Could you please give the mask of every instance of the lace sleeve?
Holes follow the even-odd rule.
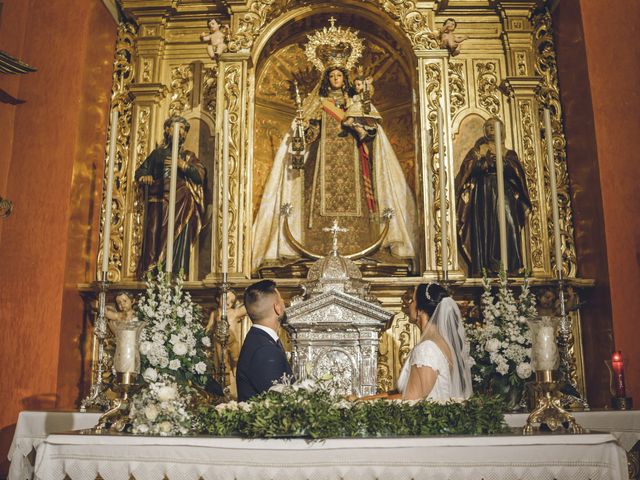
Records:
[[[432,341],[428,340],[417,344],[411,355],[410,365],[420,367],[430,367],[439,374],[444,367],[443,362],[442,355],[437,346]]]

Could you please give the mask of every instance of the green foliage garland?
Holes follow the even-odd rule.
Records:
[[[411,402],[391,400],[379,400],[364,402],[352,402],[340,400],[327,390],[296,388],[292,386],[281,391],[269,391],[246,403],[231,402],[215,406],[201,407],[198,414],[198,424],[202,426],[204,433],[217,436],[227,436],[234,435],[251,438],[302,437],[317,439],[343,437],[380,437],[410,435],[417,436],[440,435],[484,435],[502,433],[508,430],[504,418],[504,406],[500,397],[475,396],[466,401],[439,403],[428,401]]]

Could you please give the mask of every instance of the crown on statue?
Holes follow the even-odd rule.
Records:
[[[353,31],[349,28],[336,27],[335,24],[336,19],[332,17],[329,19],[330,27],[325,27],[321,30],[317,30],[313,35],[308,35],[309,42],[306,46],[305,53],[308,59],[318,70],[322,72],[331,67],[341,67],[349,70],[353,68],[360,57],[364,48],[362,39],[359,38],[356,31]]]

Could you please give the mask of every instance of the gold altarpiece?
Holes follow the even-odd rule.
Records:
[[[413,277],[372,278],[372,291],[386,308],[399,312],[401,295],[408,286],[438,278],[442,269],[440,211],[444,202],[448,220],[448,264],[455,294],[468,317],[476,315],[481,281],[468,277],[457,246],[454,178],[466,153],[481,134],[483,121],[498,115],[506,124],[507,147],[516,151],[524,167],[532,205],[522,241],[526,264],[538,289],[552,289],[553,271],[551,205],[542,134],[542,105],[551,107],[559,196],[565,275],[576,288],[589,288],[590,280],[578,279],[564,137],[550,15],[542,1],[510,0],[459,0],[414,2],[410,0],[340,0],[331,2],[290,0],[229,0],[217,3],[194,0],[121,0],[123,19],[119,29],[113,72],[112,107],[120,110],[108,279],[114,283],[113,290],[144,288],[134,277],[142,243],[143,198],[134,180],[134,171],[162,138],[162,123],[169,115],[180,114],[193,125],[185,146],[196,153],[208,170],[208,188],[213,194],[208,213],[210,219],[192,255],[187,287],[205,308],[211,308],[217,291],[220,250],[221,143],[219,137],[223,110],[230,110],[230,209],[229,263],[232,286],[240,292],[251,280],[251,227],[276,150],[296,111],[289,91],[295,78],[304,89],[318,80],[301,53],[307,34],[326,25],[330,16],[337,18],[337,24],[358,30],[367,47],[362,62],[373,71],[376,88],[374,100],[406,177],[416,196],[419,219],[417,271]],[[379,386],[385,390],[394,384],[403,360],[416,341],[416,332],[400,312],[380,341]],[[212,62],[199,37],[211,17],[230,27],[228,51]],[[457,19],[457,33],[470,36],[458,57],[439,47],[437,30],[448,16]],[[573,375],[584,394],[584,382],[579,312],[573,312],[574,358]],[[296,294],[299,279],[283,278],[277,281],[287,297]],[[444,105],[444,145],[438,145],[437,104]],[[439,182],[445,177],[447,198],[441,200]],[[439,155],[445,154],[446,174],[439,172]],[[90,297],[91,285],[80,286]]]

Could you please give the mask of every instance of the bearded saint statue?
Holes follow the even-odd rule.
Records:
[[[291,131],[285,135],[277,151],[253,227],[252,267],[255,271],[262,265],[290,260],[301,257],[284,236],[281,208],[285,205],[291,205],[288,221],[292,234],[306,249],[324,255],[330,252],[331,241],[323,231],[338,220],[349,232],[340,239],[340,253],[344,255],[361,251],[376,241],[380,233],[381,214],[387,208],[393,209],[389,232],[382,246],[382,253],[397,259],[411,261],[415,256],[416,207],[415,199],[375,109],[366,109],[376,114],[351,116],[350,109],[360,96],[349,82],[349,71],[361,55],[363,44],[354,31],[336,26],[332,24],[310,36],[306,51],[307,57],[322,74],[319,82],[301,105],[301,117],[292,123]],[[294,168],[292,164],[293,131],[302,123],[304,132],[303,168]]]

